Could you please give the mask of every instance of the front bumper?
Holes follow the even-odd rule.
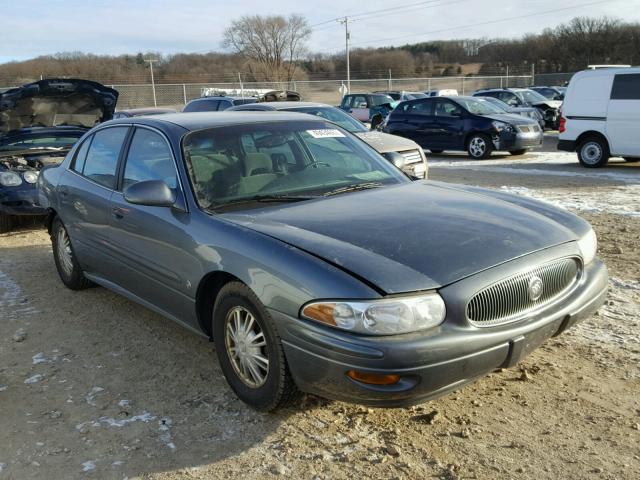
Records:
[[[38,205],[37,196],[37,188],[35,184],[24,184],[16,187],[6,187],[0,186],[0,212],[9,215],[46,215],[48,211]]]
[[[512,132],[503,132],[493,138],[494,146],[496,150],[513,151],[537,147],[542,146],[544,134],[541,129],[540,131],[510,133]]]
[[[585,268],[581,281],[570,296],[525,320],[505,325],[488,328],[473,327],[458,318],[450,319],[450,314],[442,325],[427,332],[383,337],[357,336],[272,312],[280,332],[291,373],[301,390],[332,399],[382,407],[396,407],[412,405],[440,396],[498,368],[511,367],[550,337],[558,335],[576,323],[592,315],[605,301],[608,279],[607,269],[601,261],[596,260]],[[402,378],[395,385],[381,386],[361,383],[346,376],[348,370],[386,375],[398,375]],[[442,298],[458,296],[466,287],[459,288],[454,285],[441,290]]]

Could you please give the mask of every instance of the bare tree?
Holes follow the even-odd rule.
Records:
[[[298,66],[298,62],[306,52],[305,42],[309,37],[311,30],[305,18],[299,15],[294,14],[286,18],[282,16],[260,16],[256,15],[246,16],[232,22],[230,26],[225,30],[223,38],[223,46],[231,49],[240,54],[248,61],[248,65],[256,77],[261,77],[265,80],[279,82],[293,80]]]

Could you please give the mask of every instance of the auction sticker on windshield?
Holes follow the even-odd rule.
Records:
[[[319,129],[315,130],[306,130],[310,135],[315,138],[325,138],[344,137],[345,135],[337,129]]]

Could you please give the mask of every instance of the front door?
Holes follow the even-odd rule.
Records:
[[[197,285],[196,279],[189,278],[186,272],[196,271],[194,253],[196,246],[184,229],[190,218],[186,208],[184,194],[179,182],[173,153],[164,136],[155,130],[137,126],[133,134],[125,157],[119,187],[111,197],[110,222],[110,240],[120,268],[113,281],[141,299],[179,320],[193,321],[194,298]],[[177,208],[136,205],[128,203],[123,196],[128,187],[138,182],[148,180],[161,180],[177,192]]]
[[[436,122],[436,127],[434,131],[434,143],[438,148],[447,149],[464,149],[463,121],[463,109],[458,105],[452,101],[447,99],[438,99],[434,110]]]

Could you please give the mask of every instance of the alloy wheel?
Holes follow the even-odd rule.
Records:
[[[485,152],[487,147],[485,139],[481,137],[473,137],[470,142],[469,147],[471,154],[475,157],[479,157],[483,156]]]
[[[65,228],[62,227],[58,229],[57,236],[57,251],[58,255],[59,263],[65,274],[69,276],[72,275],[74,266],[70,241]]]
[[[225,325],[225,347],[233,368],[238,377],[248,386],[252,388],[261,387],[266,381],[269,370],[269,360],[267,350],[266,338],[260,325],[252,313],[244,307],[236,306],[229,310],[226,317]]]

